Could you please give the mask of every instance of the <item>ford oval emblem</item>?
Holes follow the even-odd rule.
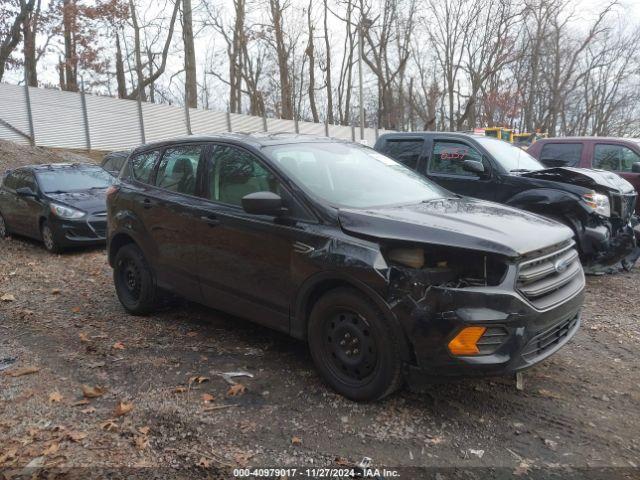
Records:
[[[555,271],[558,273],[562,273],[568,269],[569,263],[565,260],[558,260],[554,265]]]

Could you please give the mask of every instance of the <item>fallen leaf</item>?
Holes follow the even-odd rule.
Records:
[[[90,401],[86,399],[82,399],[82,400],[77,401],[71,404],[71,406],[81,406],[86,405],[90,403]]]
[[[113,344],[112,348],[118,350],[123,350],[126,348],[124,344],[121,342],[117,342]]]
[[[121,401],[120,401],[116,407],[114,411],[114,415],[117,417],[125,415],[133,410],[134,406],[133,407],[133,403],[129,403]]]
[[[302,439],[296,436],[293,436],[291,440],[292,445],[301,445],[302,443]]]
[[[198,332],[194,331],[191,331],[186,334],[187,337],[194,337],[198,336]]]
[[[143,450],[149,447],[149,438],[145,435],[135,435],[134,438],[134,446],[139,450]]]
[[[94,407],[91,407],[81,410],[81,413],[86,414],[91,414],[96,412],[96,409]]]
[[[227,392],[227,396],[238,396],[244,394],[246,390],[246,388],[243,384],[237,383],[233,385],[232,385]]]
[[[180,387],[177,387],[173,390],[175,394],[176,393],[183,393],[187,391],[187,388],[182,386],[178,386]]]
[[[118,429],[119,428],[117,423],[115,419],[110,419],[100,424],[101,429],[108,431],[114,431]]]
[[[51,294],[56,295],[60,294],[61,292],[61,290],[57,288],[55,288],[51,290]]]
[[[240,467],[244,467],[248,464],[250,459],[254,456],[254,454],[243,452],[238,452],[233,455],[234,460]]]
[[[27,366],[14,370],[10,371],[6,373],[8,376],[14,377],[18,377],[26,375],[33,374],[39,372],[39,367]]]
[[[80,340],[83,342],[89,342],[91,341],[85,332],[80,332],[79,335]]]
[[[209,460],[204,457],[201,457],[197,464],[197,466],[204,468],[209,468],[211,463]]]
[[[56,442],[52,442],[42,453],[43,456],[47,456],[56,453],[59,449],[59,444]]]
[[[49,395],[49,402],[52,403],[59,403],[62,401],[63,397],[59,392],[55,391]]]
[[[146,426],[142,427],[140,427],[138,428],[138,432],[139,432],[143,435],[148,435],[148,434],[150,431],[150,427]]]
[[[88,385],[84,384],[82,385],[82,389],[83,395],[87,398],[97,398],[105,394],[105,389],[102,387],[98,386],[92,387]]]
[[[210,380],[209,377],[199,376],[195,376],[197,377],[191,377],[189,380],[189,384],[194,383],[201,384]]]
[[[84,439],[87,438],[88,434],[81,432],[76,431],[72,431],[67,433],[67,438],[74,442],[79,442]]]
[[[526,460],[522,460],[512,473],[515,476],[523,476],[528,474],[531,470],[531,464]]]
[[[214,401],[215,399],[216,398],[212,395],[208,393],[204,393],[203,395],[202,393],[202,399],[204,403],[210,403]]]
[[[0,297],[0,301],[8,302],[12,302],[16,300],[15,299],[14,295],[10,294],[5,294]]]

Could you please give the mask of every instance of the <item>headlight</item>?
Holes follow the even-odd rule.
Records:
[[[594,193],[587,193],[582,196],[583,201],[597,213],[601,215],[606,217],[610,217],[611,213],[609,198],[605,195],[593,192]]]
[[[56,216],[63,219],[78,219],[83,217],[87,214],[80,210],[75,209],[62,205],[54,203],[51,203],[50,206],[51,213]]]

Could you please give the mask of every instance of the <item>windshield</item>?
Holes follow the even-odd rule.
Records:
[[[78,169],[67,168],[48,171],[37,172],[38,181],[43,192],[47,193],[58,192],[65,192],[83,190],[87,190],[97,188],[107,188],[116,182],[116,179],[104,170],[100,168],[88,168]]]
[[[334,206],[360,208],[407,203],[416,203],[452,195],[401,164],[371,149],[355,144],[328,143],[299,143],[266,147],[263,151],[308,193],[325,201]]]
[[[484,137],[477,137],[476,139],[495,159],[507,172],[523,172],[541,170],[547,168],[523,150],[510,144],[505,141]]]

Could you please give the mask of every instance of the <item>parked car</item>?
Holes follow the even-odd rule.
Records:
[[[131,152],[131,150],[125,150],[123,151],[114,151],[109,153],[105,155],[101,164],[102,168],[114,176],[118,176],[126,160]]]
[[[455,193],[510,205],[557,220],[571,228],[586,271],[596,273],[611,270],[621,263],[629,269],[639,257],[636,239],[640,232],[633,214],[637,195],[631,184],[614,173],[574,168],[554,168],[548,169],[525,151],[503,141],[486,137],[459,133],[424,132],[420,133],[398,133],[382,135],[376,143],[375,149],[392,157],[442,186]],[[531,148],[544,141],[539,139]]]
[[[86,164],[50,164],[22,167],[5,173],[0,188],[0,238],[12,233],[18,234],[42,240],[46,249],[51,252],[58,252],[67,247],[105,243],[106,237],[106,189],[118,181],[98,166]]]
[[[636,192],[640,191],[640,139],[608,137],[564,137],[544,139],[533,145],[528,151],[532,156],[536,158],[547,167],[575,167],[599,169],[614,172],[629,181],[634,187]],[[640,213],[640,198],[636,198],[635,212]]]
[[[108,256],[118,297],[128,313],[140,315],[152,312],[165,290],[308,341],[314,362],[327,383],[340,393],[354,400],[378,399],[396,390],[404,380],[417,385],[434,376],[495,375],[517,371],[538,363],[562,347],[578,329],[584,292],[584,275],[568,228],[539,216],[497,204],[454,195],[389,158],[361,145],[311,136],[226,134],[218,136],[185,138],[142,146],[134,151],[121,172],[120,182],[108,192]]]

